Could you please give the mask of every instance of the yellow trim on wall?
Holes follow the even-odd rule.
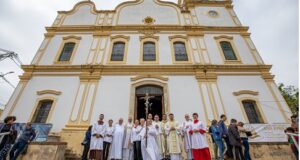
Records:
[[[172,59],[173,64],[192,64],[192,57],[190,53],[190,49],[188,43],[188,38],[185,36],[177,35],[175,36],[170,36],[169,39],[171,49]],[[188,58],[188,60],[186,61],[176,61],[174,46],[175,41],[176,42],[181,42],[185,44],[186,53]]]
[[[141,36],[140,39],[140,64],[159,64],[159,47],[158,36]],[[156,53],[155,61],[144,61],[143,59],[144,47],[144,43],[146,42],[153,42],[155,45],[155,55]]]
[[[128,36],[118,35],[116,36],[112,36],[111,39],[109,52],[107,58],[107,64],[126,64],[128,51],[128,46],[130,37]],[[124,53],[123,54],[123,61],[112,61],[111,59],[114,43],[116,43],[117,42],[121,42],[125,43]]]
[[[57,53],[56,54],[54,62],[54,64],[72,64],[72,62],[74,58],[78,48],[80,40],[81,40],[81,37],[75,36],[74,36],[70,35],[72,36],[63,37],[62,40],[64,41],[62,41]],[[63,50],[65,44],[71,42],[75,43],[75,46],[73,50],[69,61],[59,61],[59,56],[60,58],[61,53]]]
[[[262,120],[262,123],[268,123],[267,119],[265,115],[258,99],[254,97],[240,97],[242,98],[238,98],[238,99],[240,106],[242,112],[245,120],[247,124],[248,122],[249,124],[249,120],[245,110],[242,102],[246,100],[252,101],[255,102],[256,106],[256,108],[255,108],[257,113],[258,113],[259,118]]]
[[[235,46],[234,41],[232,36],[222,35],[220,36],[214,37],[215,40],[219,50],[219,52],[225,64],[242,64],[242,62],[238,51],[236,47]],[[238,60],[226,60],[223,50],[221,47],[220,42],[223,42],[221,41],[229,42],[231,45],[237,59]]]
[[[45,100],[52,100],[53,102],[51,106],[51,108],[48,115],[47,119],[45,123],[50,123],[50,121],[52,117],[53,112],[55,108],[57,100],[57,98],[52,96],[47,96],[43,97],[44,96],[37,98],[35,104],[35,105],[31,112],[30,117],[29,116],[28,122],[32,122],[33,118],[34,115],[37,109],[37,107],[41,106],[40,105],[40,101],[41,102]]]

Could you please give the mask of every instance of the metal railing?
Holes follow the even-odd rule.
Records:
[[[293,133],[285,133],[292,138],[293,142],[295,145],[298,151],[299,149],[299,147],[298,149],[299,145],[295,138],[295,137],[300,135]]]

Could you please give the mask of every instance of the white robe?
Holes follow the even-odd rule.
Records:
[[[105,125],[103,124],[101,125],[97,123],[99,122],[95,123],[94,123],[92,127],[91,138],[90,146],[90,150],[103,150],[103,139],[105,132]],[[95,134],[100,134],[102,137],[97,138],[96,136],[92,136]]]
[[[189,133],[189,129],[190,129],[193,122],[191,121],[185,121],[184,123],[183,121],[182,128],[182,134],[184,137],[184,148],[186,152],[187,156],[187,160],[189,160],[193,159],[192,151],[191,140],[191,135]]]
[[[196,132],[198,133],[194,133],[191,135],[192,149],[201,149],[210,147],[208,145],[208,144],[205,134],[201,134],[200,132]],[[203,129],[201,130],[206,130],[205,125],[204,126],[203,122],[199,121],[196,123],[193,122],[192,125],[191,125],[189,130],[198,130]]]
[[[181,146],[180,141],[181,141],[180,137],[181,135],[180,126],[178,122],[174,121],[168,121],[165,126],[165,130],[167,134],[167,140],[169,152],[171,159],[172,160],[180,160],[182,159],[181,150]],[[172,127],[176,128],[174,129],[176,130],[171,130]]]
[[[144,149],[143,158],[143,160],[160,160],[161,158],[156,140],[157,132],[154,126],[150,125],[152,126],[148,126],[147,137],[147,148],[146,145],[146,140],[145,136],[146,134],[146,130],[144,127],[140,133],[140,135],[142,138],[141,147],[143,152]]]
[[[110,152],[110,159],[122,159],[122,153],[123,141],[125,129],[124,125],[122,125],[116,124],[114,127],[113,139]]]
[[[131,134],[133,126],[133,123],[127,123],[125,126],[125,130],[123,146],[123,160],[133,160],[134,157],[133,152],[133,146],[131,142]]]
[[[156,140],[157,143],[159,148],[160,153],[162,156],[164,152],[163,139],[163,135],[161,122],[157,122],[153,121],[152,124],[154,128],[155,128],[157,133]],[[159,128],[156,128],[156,124],[158,127]]]

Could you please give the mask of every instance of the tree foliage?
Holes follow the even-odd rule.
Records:
[[[286,101],[291,110],[293,114],[297,114],[298,116],[299,100],[299,93],[298,88],[295,88],[297,87],[291,85],[287,86],[286,86],[282,83],[281,82],[278,86],[278,88],[280,91],[282,95]]]

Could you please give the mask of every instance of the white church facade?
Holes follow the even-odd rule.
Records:
[[[97,10],[95,4],[90,1],[83,1],[78,3],[69,11],[60,11],[52,26],[46,28],[45,37],[30,65],[22,66],[24,71],[19,83],[7,105],[2,115],[1,119],[9,115],[16,116],[18,122],[50,123],[54,125],[51,131],[58,134],[72,146],[80,146],[81,139],[86,128],[97,120],[100,113],[104,114],[106,120],[131,117],[140,118],[144,116],[144,102],[140,98],[147,92],[154,97],[151,101],[152,105],[150,112],[156,114],[173,113],[178,121],[183,121],[185,113],[197,112],[201,120],[209,126],[212,119],[219,119],[220,114],[226,114],[228,118],[235,118],[246,123],[289,123],[290,111],[274,81],[274,76],[270,73],[271,65],[265,64],[252,41],[247,27],[242,25],[234,11],[232,1],[179,0],[178,4],[157,0],[137,0],[121,3],[113,10]],[[77,134],[79,138],[75,141],[69,140]]]

